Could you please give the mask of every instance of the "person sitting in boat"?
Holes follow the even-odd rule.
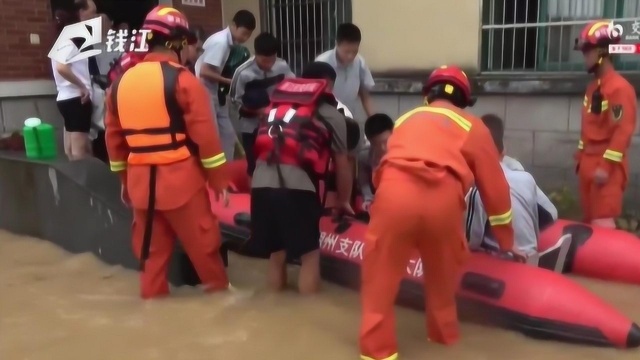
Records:
[[[287,284],[286,267],[286,258],[302,260],[297,287],[300,293],[307,294],[318,292],[320,285],[320,220],[323,210],[318,194],[319,182],[325,175],[330,157],[335,165],[337,189],[336,215],[340,213],[354,214],[350,204],[353,179],[347,145],[347,131],[344,117],[336,108],[336,101],[331,92],[336,76],[335,70],[328,64],[314,61],[305,68],[301,79],[285,79],[271,93],[272,106],[266,119],[259,125],[255,145],[256,167],[252,177],[251,202],[251,246],[258,251],[269,253],[268,282],[271,289],[277,291],[283,290]]]
[[[369,143],[370,144],[360,151],[358,159],[358,186],[363,199],[362,210],[368,212],[374,197],[375,189],[372,183],[373,172],[386,152],[387,141],[393,131],[394,123],[392,119],[386,114],[379,113],[371,116],[366,120],[364,127],[364,133]]]
[[[493,114],[488,114],[481,117],[483,122],[489,130],[498,151],[503,157],[501,163],[502,170],[510,186],[510,192],[513,211],[513,225],[515,233],[515,242],[518,250],[530,257],[538,252],[538,239],[540,231],[541,220],[554,222],[557,218],[557,211],[555,207],[542,191],[538,187],[532,175],[525,171],[521,164],[516,159],[504,157],[504,124],[501,118]],[[487,227],[488,218],[481,199],[478,195],[478,188],[472,188],[467,199],[466,232],[471,250],[485,249],[490,250],[497,250],[498,246],[491,233],[491,229]]]

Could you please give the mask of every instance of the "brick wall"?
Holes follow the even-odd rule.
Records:
[[[174,7],[179,10],[185,13],[189,20],[190,24],[198,25],[204,28],[206,34],[211,34],[222,29],[222,11],[221,0],[205,0],[205,7],[182,5],[181,0],[173,0]]]
[[[0,80],[41,79],[51,79],[50,63],[46,58],[54,39],[52,31],[53,27],[49,0],[1,0],[0,21]],[[39,34],[40,38],[40,45],[31,45],[29,37],[31,33]]]

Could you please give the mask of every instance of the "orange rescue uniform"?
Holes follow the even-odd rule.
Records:
[[[409,259],[417,248],[423,262],[427,325],[430,340],[445,344],[455,343],[460,338],[455,299],[457,276],[469,253],[462,225],[464,212],[466,207],[464,197],[475,181],[486,206],[493,232],[502,249],[509,251],[513,248],[513,230],[511,226],[511,205],[508,185],[501,170],[499,156],[488,130],[478,118],[444,101],[434,101],[431,105],[417,108],[399,118],[388,144],[388,151],[375,174],[376,198],[370,211],[371,219],[366,237],[366,244],[362,267],[362,283],[361,296],[363,315],[360,331],[361,359],[397,359],[397,347],[395,329],[394,302]]]
[[[142,62],[126,72],[111,88],[107,100],[106,139],[111,169],[121,175],[124,191],[128,194],[133,211],[133,247],[135,254],[143,264],[141,275],[141,298],[151,298],[169,294],[167,272],[176,237],[180,239],[182,246],[190,258],[201,281],[209,291],[222,290],[228,288],[228,279],[220,254],[220,233],[217,220],[211,211],[206,183],[216,190],[226,189],[227,184],[225,159],[215,127],[207,92],[194,75],[176,63],[178,57],[167,54],[151,53]],[[148,255],[144,253],[143,238],[148,231],[151,237]]]
[[[631,84],[615,71],[611,69],[589,84],[583,101],[581,135],[576,158],[578,162],[578,174],[580,185],[581,205],[585,221],[590,222],[597,219],[603,219],[614,218],[621,215],[623,197],[628,175],[628,160],[626,156],[636,125],[636,112],[637,102],[635,90]],[[599,186],[593,181],[595,172],[599,168],[605,170],[609,176],[607,183]]]

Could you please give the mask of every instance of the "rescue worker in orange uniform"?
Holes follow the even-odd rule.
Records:
[[[587,88],[583,103],[582,114],[581,135],[576,156],[580,190],[581,205],[585,222],[608,228],[615,228],[615,218],[621,215],[623,198],[628,176],[628,160],[626,156],[636,125],[636,112],[637,102],[635,90],[631,84],[615,71],[608,49],[609,45],[620,42],[621,32],[609,31],[610,21],[599,20],[587,24],[575,42],[575,49],[582,51],[588,72],[595,76]]]
[[[483,201],[487,206],[492,231],[502,251],[510,253],[519,261],[524,261],[524,257],[515,251],[509,188],[500,165],[500,158],[489,131],[478,118],[463,110],[475,102],[470,96],[470,84],[464,72],[455,66],[444,66],[432,72],[423,89],[428,105],[411,110],[396,121],[394,131],[388,140],[387,151],[374,176],[374,186],[378,189],[370,210],[371,220],[365,238],[366,244],[363,256],[361,286],[362,319],[360,331],[361,360],[398,359],[395,331],[394,303],[401,279],[405,275],[408,262],[417,249],[423,262],[428,334],[429,340],[448,345],[459,341],[459,332],[455,298],[458,274],[469,253],[462,225],[465,208],[465,195],[475,181]]]
[[[143,61],[127,71],[111,86],[107,104],[106,137],[111,169],[121,175],[123,184],[123,200],[133,208],[133,247],[135,254],[141,261],[141,297],[147,299],[168,295],[167,272],[176,237],[180,240],[202,283],[207,291],[227,290],[228,280],[222,259],[219,253],[220,234],[217,220],[211,211],[206,183],[220,196],[226,196],[227,179],[225,159],[215,127],[207,92],[194,75],[180,64],[185,60],[186,45],[197,41],[189,31],[186,16],[172,8],[160,6],[152,10],[145,19],[143,29],[150,30],[147,40],[150,52]]]

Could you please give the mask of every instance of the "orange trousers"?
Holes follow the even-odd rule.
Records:
[[[465,206],[464,197],[459,181],[446,173],[431,181],[387,172],[383,176],[370,212],[371,219],[367,233],[362,266],[361,293],[362,315],[360,331],[360,347],[362,360],[397,359],[397,346],[395,328],[394,303],[410,257],[418,252],[423,262],[427,325],[429,340],[444,344],[454,344],[459,338],[459,328],[455,298],[457,287],[457,276],[469,253],[462,226]]]
[[[580,156],[578,173],[579,181],[580,199],[584,220],[587,223],[597,219],[601,219],[616,218],[622,214],[622,206],[625,188],[627,181],[627,165],[626,160],[621,164],[616,164],[612,166],[607,183],[603,185],[596,184],[593,180],[595,172],[602,160],[602,156],[595,155],[584,154]]]
[[[223,261],[219,252],[221,237],[217,220],[212,212],[207,191],[204,187],[183,206],[172,210],[156,210],[153,219],[153,228],[149,256],[145,263],[144,271],[140,273],[141,297],[146,299],[164,296],[169,294],[169,287],[167,278],[170,259],[175,245],[176,238],[180,239],[182,246],[191,260],[200,279],[207,291],[226,290],[229,283]],[[140,260],[144,231],[144,227],[148,213],[146,209],[134,209],[133,236],[133,247],[136,257]]]

